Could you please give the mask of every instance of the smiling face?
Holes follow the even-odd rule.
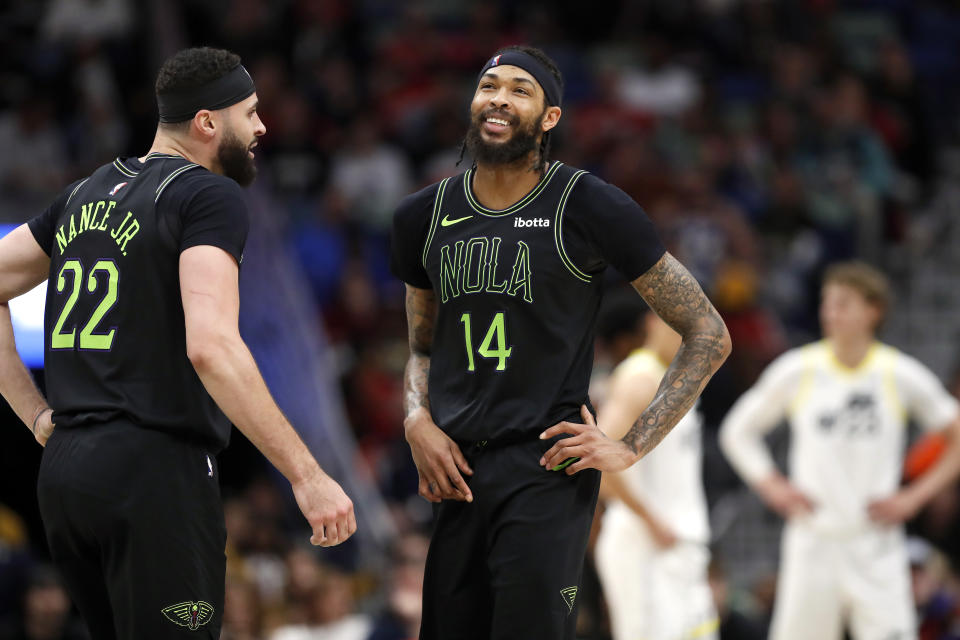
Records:
[[[536,152],[543,133],[553,128],[559,120],[560,108],[556,106],[547,106],[543,90],[533,76],[522,68],[512,65],[503,65],[490,68],[480,79],[471,107],[471,121],[467,136],[467,148],[479,165],[503,165],[518,162]]]
[[[242,186],[248,186],[256,176],[253,148],[257,145],[257,139],[265,133],[265,128],[257,113],[258,102],[256,92],[246,99],[221,111],[223,116],[221,120],[223,128],[217,150],[216,159],[222,174],[234,180]]]

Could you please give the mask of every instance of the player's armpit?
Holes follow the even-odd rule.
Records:
[[[670,253],[666,253],[647,273],[633,281],[633,285],[651,308],[672,328],[682,336],[683,342],[662,381],[654,400],[622,439],[640,458],[656,446],[691,407],[710,378],[731,352],[731,340],[725,324],[693,276]]]

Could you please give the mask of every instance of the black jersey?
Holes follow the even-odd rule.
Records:
[[[395,212],[391,263],[394,273],[411,286],[434,290],[440,309],[434,333],[429,380],[429,397],[433,420],[450,436],[461,442],[536,437],[540,430],[564,419],[578,419],[580,405],[588,402],[588,386],[593,360],[593,330],[602,295],[601,273],[610,264],[631,280],[645,273],[665,252],[648,217],[628,195],[588,173],[554,162],[535,188],[512,207],[500,211],[483,208],[472,195],[472,170],[440,182],[406,198]]]
[[[151,153],[142,164],[137,158],[119,159],[96,170],[92,175],[68,188],[46,212],[29,222],[29,228],[51,259],[45,311],[45,371],[49,400],[58,426],[73,427],[119,419],[204,442],[216,450],[228,443],[229,423],[204,388],[187,356],[184,317],[179,280],[179,253],[194,245],[216,245],[240,260],[249,224],[245,200],[237,183],[177,156]]]

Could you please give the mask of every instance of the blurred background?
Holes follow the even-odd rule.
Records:
[[[214,45],[237,51],[255,79],[267,134],[260,142],[258,181],[248,190],[253,222],[241,278],[242,330],[278,402],[327,470],[345,485],[357,506],[361,531],[350,543],[330,550],[313,550],[286,483],[237,431],[220,461],[228,534],[228,582],[223,639],[399,640],[416,637],[430,509],[416,494],[417,476],[402,434],[401,377],[407,354],[402,285],[388,272],[388,231],[393,208],[404,195],[470,165],[455,166],[478,70],[497,47],[518,42],[540,46],[558,62],[567,83],[553,157],[595,173],[632,195],[652,217],[669,248],[698,278],[732,329],[735,352],[704,393],[704,472],[713,529],[712,581],[728,639],[765,637],[777,571],[780,521],[739,482],[716,447],[716,429],[726,410],[778,353],[818,337],[817,308],[821,270],[829,262],[856,256],[882,266],[895,283],[896,301],[882,337],[928,364],[954,392],[960,392],[960,250],[960,3],[953,0],[655,0],[571,2],[432,0],[15,0],[0,7],[0,230],[40,214],[65,185],[117,156],[143,155],[157,127],[153,80],[162,60],[184,46]],[[41,449],[4,404],[0,419],[0,638],[85,638],[55,571],[50,567],[34,492]],[[960,637],[960,590],[954,569],[960,561],[960,492],[951,486],[910,524],[915,593],[924,640]],[[580,636],[597,640],[610,637],[602,595],[587,572],[580,597]],[[611,366],[602,336],[597,344],[597,386]],[[37,311],[20,302],[18,331],[27,331]],[[784,429],[774,432],[771,445],[781,460],[787,444]],[[34,373],[42,385],[42,361],[33,360]],[[625,286],[609,273],[611,290]]]

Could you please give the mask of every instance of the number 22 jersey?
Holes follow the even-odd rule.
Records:
[[[593,361],[594,327],[602,296],[602,273],[609,264],[631,281],[643,274],[661,258],[665,251],[648,217],[627,194],[586,172],[554,162],[533,190],[508,209],[492,210],[480,205],[472,191],[473,169],[430,186],[404,199],[394,215],[392,238],[392,271],[404,282],[419,289],[433,289],[438,305],[428,385],[431,412],[435,422],[451,437],[461,442],[534,439],[542,429],[564,419],[579,420],[579,406],[589,402],[587,393]]]
[[[187,356],[184,318],[179,279],[179,253],[195,245],[209,245],[223,249],[240,262],[249,226],[247,208],[239,184],[178,156],[152,153],[142,162],[136,158],[118,159],[66,189],[44,213],[27,223],[38,243],[51,258],[45,313],[45,373],[49,398],[58,427],[76,427],[118,419],[199,441],[216,451],[227,444],[230,425],[202,385]]]

